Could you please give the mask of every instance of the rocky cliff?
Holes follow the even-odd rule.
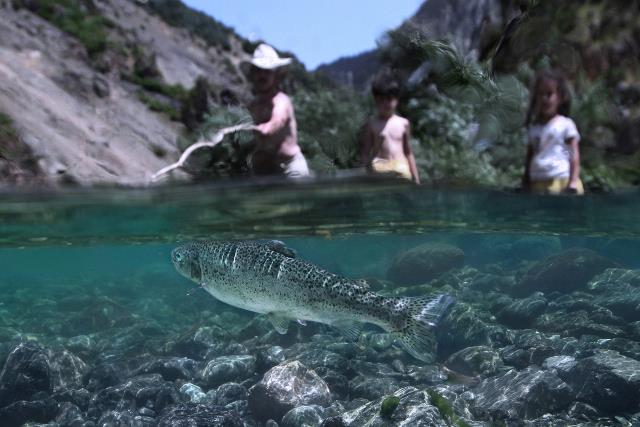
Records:
[[[158,16],[150,6],[130,0],[5,1],[0,2],[0,132],[0,182],[44,182],[55,183],[143,185],[151,173],[176,160],[179,154],[177,140],[184,127],[179,121],[180,106],[175,99],[185,99],[199,76],[205,77],[212,94],[212,102],[237,102],[248,97],[247,85],[237,66],[247,55],[242,46],[243,40],[232,34],[228,35],[223,46],[216,46],[181,28],[169,25]]]

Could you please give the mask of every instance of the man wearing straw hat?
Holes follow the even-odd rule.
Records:
[[[249,106],[249,110],[255,123],[256,145],[249,162],[254,175],[264,175],[281,174],[293,179],[310,175],[306,160],[297,142],[297,125],[293,105],[290,99],[280,88],[280,82],[284,74],[285,67],[291,63],[291,58],[280,58],[274,48],[266,44],[260,44],[255,50],[250,64],[249,79],[252,84],[255,97]]]

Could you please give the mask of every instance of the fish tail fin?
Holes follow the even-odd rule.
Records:
[[[440,321],[455,302],[454,298],[447,294],[441,294],[434,297],[419,297],[415,298],[407,297],[399,298],[394,300],[394,311],[398,310],[400,314],[398,327],[393,329],[393,334],[404,349],[414,357],[430,364],[435,360],[436,350],[436,339],[435,334],[437,326]]]

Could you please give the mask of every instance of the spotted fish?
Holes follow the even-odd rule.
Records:
[[[297,258],[295,252],[276,240],[265,243],[255,242],[210,241],[185,244],[172,251],[172,263],[181,274],[199,284],[214,297],[225,303],[242,309],[265,314],[279,333],[286,333],[291,320],[320,322],[339,328],[347,338],[356,339],[364,323],[372,323],[391,333],[405,350],[416,358],[426,362],[434,361],[436,325],[454,301],[450,295],[442,294],[432,297],[408,297],[390,298],[373,293],[365,283],[344,278]]]

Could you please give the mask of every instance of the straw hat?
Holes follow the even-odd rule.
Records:
[[[258,45],[253,54],[253,58],[251,59],[250,63],[255,66],[262,69],[273,70],[290,64],[292,60],[291,58],[281,58],[273,47],[264,43],[259,45]]]

